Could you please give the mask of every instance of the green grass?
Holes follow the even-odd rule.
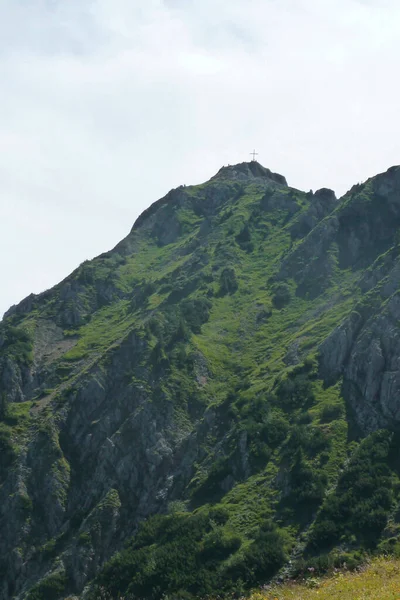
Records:
[[[267,591],[257,591],[250,596],[250,600],[398,600],[400,596],[400,560],[384,557],[375,559],[354,573],[342,569],[327,577],[321,578],[309,575],[304,582],[294,583],[287,583]]]
[[[99,310],[90,322],[79,329],[79,332],[67,332],[71,335],[79,334],[79,342],[69,351],[62,357],[67,361],[75,361],[83,359],[93,352],[97,353],[106,351],[110,346],[122,338],[132,327],[135,321],[135,316],[128,312],[128,301],[122,300],[117,305],[113,305]]]

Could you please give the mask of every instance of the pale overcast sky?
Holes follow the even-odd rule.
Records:
[[[31,292],[40,292],[61,280],[81,262],[111,248],[128,233],[138,214],[174,186],[201,182],[211,177],[223,164],[247,161],[254,146],[258,151],[260,163],[286,176],[290,185],[307,190],[330,186],[340,195],[352,185],[400,162],[400,0],[0,0],[0,314]]]

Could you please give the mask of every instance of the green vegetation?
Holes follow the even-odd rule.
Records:
[[[57,572],[47,577],[34,586],[29,593],[26,600],[58,600],[65,590],[67,579],[65,572]]]
[[[97,590],[106,586],[111,594],[126,593],[131,594],[135,597],[161,598],[164,593],[202,596],[212,593],[216,590],[230,590],[235,585],[238,590],[253,584],[261,577],[268,577],[275,573],[279,567],[283,565],[287,557],[285,549],[288,539],[271,523],[265,523],[250,543],[232,532],[229,527],[229,512],[225,509],[218,507],[211,509],[204,509],[193,514],[179,513],[168,516],[154,516],[142,525],[138,533],[126,549],[116,555],[104,569],[97,580]],[[97,594],[95,589],[93,597]]]
[[[399,443],[399,437],[387,431],[379,431],[364,439],[352,457],[346,470],[340,477],[335,492],[328,496],[316,521],[310,541],[310,548],[320,550],[331,547],[337,541],[350,543],[357,547],[362,546],[369,548],[376,546],[381,534],[387,523],[388,516],[399,490],[399,481],[397,473],[391,469],[391,457],[398,455]]]
[[[46,501],[57,506],[52,539],[40,528],[37,503],[24,493],[15,496],[26,526],[25,548],[35,547],[49,573],[30,590],[28,600],[51,599],[76,591],[63,571],[53,572],[62,552],[72,550],[105,563],[91,589],[91,598],[122,595],[154,600],[167,596],[188,598],[243,593],[269,580],[284,566],[286,574],[320,574],[345,563],[354,567],[371,552],[400,552],[399,436],[391,430],[363,431],[349,405],[341,365],[331,373],[323,373],[319,350],[332,331],[348,319],[345,341],[372,316],[383,312],[396,292],[388,284],[389,270],[398,257],[398,236],[390,228],[389,208],[383,208],[376,234],[372,233],[379,205],[371,183],[354,190],[329,211],[314,195],[251,180],[243,183],[225,178],[194,187],[175,190],[141,216],[132,233],[116,250],[84,263],[64,282],[35,302],[31,311],[15,313],[0,329],[0,381],[6,382],[0,390],[0,489],[23,453],[34,449],[37,488],[46,489]],[[81,513],[70,514],[80,490],[89,495],[94,472],[96,495]],[[295,587],[273,591],[277,598],[288,598]],[[9,404],[9,397],[36,401]],[[110,523],[118,532],[103,532]],[[370,228],[360,226],[360,214]],[[108,547],[120,550],[110,557]]]
[[[33,357],[32,350],[33,352],[33,341],[32,336],[28,329],[5,325],[0,330],[0,336],[2,340],[1,349],[3,357],[8,357],[16,360],[21,364],[29,365],[32,361]]]
[[[9,469],[14,463],[18,456],[22,441],[26,435],[30,424],[30,418],[29,411],[33,403],[29,402],[17,404],[7,404],[6,410],[0,423],[0,486],[3,481]]]
[[[400,563],[398,559],[390,559],[382,557],[373,560],[363,568],[352,571],[346,563],[341,565],[341,570],[337,569],[327,577],[321,578],[309,572],[307,578],[301,582],[291,582],[281,586],[275,586],[269,590],[255,592],[250,596],[250,600],[361,600],[398,600],[400,588]]]

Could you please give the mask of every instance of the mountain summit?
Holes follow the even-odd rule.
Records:
[[[256,161],[249,162],[246,162],[235,165],[230,165],[222,167],[212,179],[212,180],[217,179],[224,178],[242,181],[254,179],[266,179],[282,185],[287,186],[286,180],[284,176],[272,172]]]
[[[198,186],[178,187],[143,212],[126,238],[113,249],[83,264],[53,289],[29,297],[8,311],[0,326],[0,599],[49,600],[77,596],[83,599],[129,597],[157,600],[166,595],[189,598],[236,593],[306,569],[356,563],[366,551],[393,552],[400,544],[400,326],[400,166],[351,188],[339,201],[330,189],[305,193],[288,186],[284,177],[252,162],[222,168],[210,181]]]

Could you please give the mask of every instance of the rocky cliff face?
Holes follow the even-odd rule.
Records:
[[[378,430],[398,431],[400,419],[400,315],[399,284],[400,166],[353,188],[339,201],[330,189],[306,194],[287,186],[286,179],[253,162],[223,168],[205,185],[174,189],[139,216],[129,235],[115,249],[85,263],[56,287],[9,309],[0,326],[0,598],[60,598],[83,593],[87,598],[100,583],[112,594],[129,590],[135,596],[156,598],[183,589],[195,594],[207,591],[204,577],[227,590],[234,583],[233,564],[244,586],[267,579],[286,563],[301,534],[311,529],[328,490],[336,487],[355,445]],[[133,536],[140,536],[145,521],[151,531],[154,515],[170,515],[164,519],[204,519],[204,527],[189,548],[198,547],[195,559],[203,584],[194,576],[178,584],[157,569],[154,548],[161,553],[167,547],[158,524],[139,549],[133,541],[129,556],[117,554]],[[394,494],[375,537],[377,545],[398,500]],[[257,566],[267,539],[280,547]],[[363,538],[350,530],[348,544],[359,548]],[[210,505],[224,510],[224,517],[209,516]],[[393,480],[397,477],[397,462],[388,458]],[[151,592],[144,586],[148,572],[153,584]],[[149,552],[145,568],[137,557]],[[218,531],[218,540],[210,541],[211,531]]]

